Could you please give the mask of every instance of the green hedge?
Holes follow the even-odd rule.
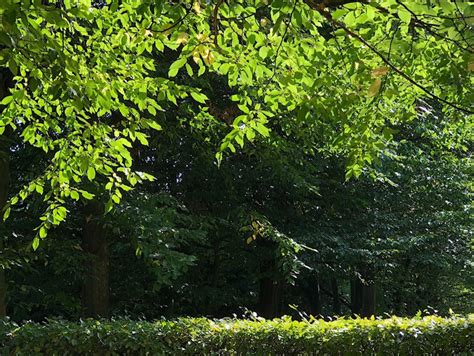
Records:
[[[127,355],[194,354],[258,354],[262,355],[275,354],[312,354],[346,355],[393,354],[436,354],[440,355],[469,354],[474,350],[474,314],[465,317],[455,316],[444,318],[434,316],[412,319],[394,317],[382,320],[352,319],[341,319],[330,322],[321,321],[299,322],[286,318],[269,321],[192,319],[186,318],[173,321],[161,321],[153,322],[121,320],[115,321],[99,321],[89,320],[78,323],[62,321],[52,321],[46,324],[27,323],[21,326],[10,323],[0,324],[0,343],[3,355]]]

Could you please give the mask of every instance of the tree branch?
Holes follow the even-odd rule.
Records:
[[[433,30],[431,28],[435,24],[428,23],[419,19],[419,15],[415,13],[407,6],[401,2],[397,0],[396,2],[406,10],[413,16],[413,21],[415,25],[425,30],[432,35],[453,43],[463,50],[467,51],[474,54],[474,52],[471,48],[464,46],[458,41],[454,39],[444,36]],[[453,24],[458,32],[466,43],[468,42],[464,38],[463,34],[457,28],[453,21]],[[384,9],[384,12],[390,13],[388,10]],[[383,8],[377,6],[378,10]],[[399,16],[394,14],[397,18]]]
[[[417,82],[408,75],[398,68],[388,59],[376,48],[368,42],[361,36],[350,29],[344,24],[338,21],[334,20],[329,12],[316,8],[329,22],[343,29],[347,33],[365,45],[383,61],[387,65],[395,72],[412,84],[420,89],[432,98],[441,102],[456,109],[470,114],[474,114],[474,112],[470,109],[462,107],[454,103],[440,97],[433,93],[428,89],[422,85]]]
[[[311,8],[319,10],[323,10],[327,8],[334,8],[348,4],[353,3],[357,3],[368,4],[370,0],[304,0]]]
[[[219,21],[218,17],[219,11],[219,7],[223,4],[224,0],[218,0],[213,10],[213,17],[212,22],[214,38],[214,44],[217,49],[218,47],[218,41],[219,25]]]

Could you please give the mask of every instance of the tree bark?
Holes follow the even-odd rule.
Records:
[[[362,287],[363,289],[362,282],[357,278],[356,278],[351,281],[351,310],[354,315],[359,315],[361,314],[362,304]]]
[[[311,310],[311,314],[315,316],[316,316],[320,315],[322,310],[321,305],[321,294],[319,276],[316,274],[314,282],[314,288],[311,288],[312,292],[310,298],[311,296],[310,302]]]
[[[339,290],[338,283],[337,279],[333,278],[332,280],[331,278],[331,290],[332,296],[333,312],[336,316],[341,314],[341,305],[339,297]]]
[[[312,9],[315,9],[321,11],[327,8],[332,9],[345,5],[352,3],[359,3],[366,4],[370,1],[366,0],[304,0],[305,3],[309,5]]]
[[[375,282],[371,280],[368,284],[363,286],[363,294],[362,298],[363,300],[362,305],[361,316],[364,317],[370,317],[374,315],[375,315],[376,299],[376,293]]]
[[[84,279],[83,283],[82,298],[83,313],[85,317],[108,317],[109,310],[109,257],[108,246],[105,229],[102,223],[102,217],[104,212],[103,207],[99,202],[91,202],[86,206],[85,213],[85,220],[83,230],[83,251],[87,254]]]
[[[275,278],[275,264],[274,260],[268,260],[261,263],[261,271],[263,276],[260,280],[260,290],[259,297],[260,315],[266,319],[270,319],[274,318],[278,316],[280,312],[281,296],[281,282]]]
[[[3,216],[2,212],[8,198],[8,190],[10,181],[9,158],[9,154],[7,145],[2,144],[2,138],[0,135],[0,253],[3,253],[4,245],[5,233],[5,228],[3,220]],[[6,280],[5,271],[4,267],[0,266],[0,318],[6,317],[6,291],[7,287]]]
[[[266,319],[270,319],[274,318],[278,316],[280,312],[281,286],[279,282],[269,277],[263,277],[260,282],[260,315]]]
[[[375,315],[376,299],[375,276],[374,270],[372,266],[367,265],[364,270],[364,277],[365,283],[363,287],[362,300],[362,304],[361,317],[370,317]]]
[[[10,156],[10,145],[8,139],[11,128],[7,128],[5,132],[0,137],[0,253],[3,253],[5,238],[5,228],[3,220],[3,215],[1,213],[8,199],[8,193],[10,182],[10,168],[9,164]],[[6,317],[6,295],[7,285],[4,267],[0,267],[0,318]],[[3,68],[0,72],[0,100],[1,100],[8,95],[9,88],[12,84],[12,74],[7,68]]]
[[[351,281],[351,310],[354,315],[358,315],[362,317],[369,317],[375,315],[376,303],[376,287],[375,283],[374,274],[369,268],[365,268],[363,272],[364,283],[358,278]]]

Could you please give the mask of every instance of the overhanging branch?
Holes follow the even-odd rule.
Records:
[[[334,8],[348,4],[353,3],[357,3],[368,4],[370,0],[304,0],[311,8],[319,10],[323,10],[326,8]]]
[[[473,110],[463,107],[462,107],[455,103],[449,101],[438,96],[432,92],[427,88],[416,81],[400,69],[393,64],[389,59],[376,48],[362,37],[350,29],[343,23],[333,19],[330,13],[322,9],[316,8],[315,10],[319,11],[329,22],[338,27],[342,29],[348,34],[355,38],[366,46],[374,53],[388,66],[395,72],[412,84],[420,89],[428,95],[434,99],[439,101],[460,111],[465,112],[469,114],[474,114]]]

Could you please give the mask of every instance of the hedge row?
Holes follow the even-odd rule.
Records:
[[[310,354],[346,355],[393,354],[412,355],[431,354],[444,355],[461,354],[470,355],[474,348],[474,314],[465,317],[455,316],[444,318],[435,316],[413,319],[395,317],[381,320],[353,319],[341,319],[329,322],[323,321],[302,322],[294,321],[288,318],[258,321],[229,319],[217,320],[184,318],[172,321],[162,321],[152,322],[123,320],[111,321],[99,321],[89,320],[78,323],[62,321],[52,321],[46,324],[27,323],[21,326],[11,323],[0,324],[0,343],[3,355],[149,355],[216,354],[220,355],[237,354],[281,355]]]

